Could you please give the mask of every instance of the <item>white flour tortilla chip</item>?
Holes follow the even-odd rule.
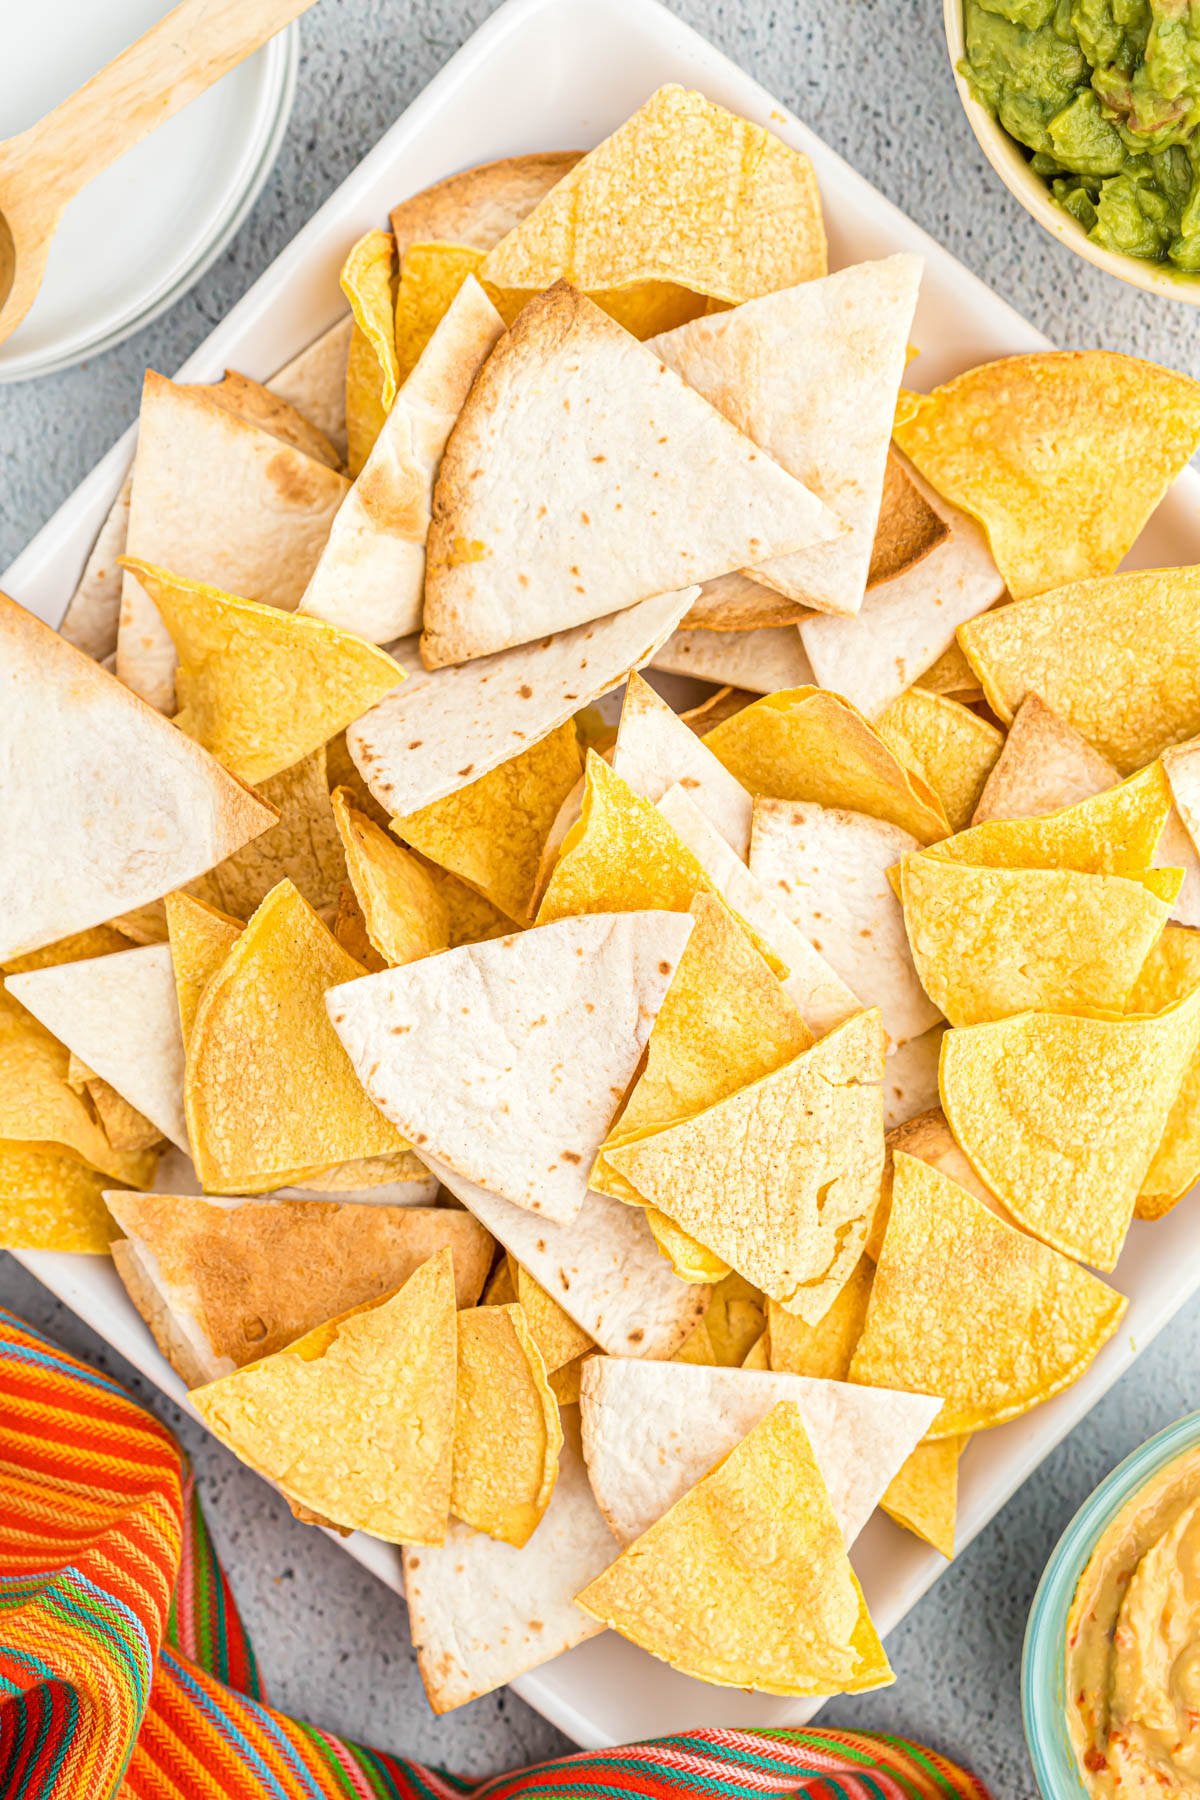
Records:
[[[643,1533],[719,1462],[780,1402],[793,1401],[799,1408],[847,1547],[852,1545],[892,1479],[941,1409],[937,1398],[796,1375],[674,1362],[647,1362],[614,1357],[590,1358],[580,1377],[584,1457],[597,1504],[623,1549]]]
[[[354,318],[347,312],[271,378],[267,386],[311,421],[333,445],[344,465],[348,452],[346,426],[346,368]]]
[[[60,626],[61,636],[94,660],[101,661],[116,651],[123,573],[116,559],[125,551],[133,476],[127,475],[101,527]]]
[[[181,1150],[189,1150],[184,1110],[184,1051],[170,945],[164,942],[46,968],[7,978],[8,990],[61,1041]]]
[[[564,1441],[553,1498],[532,1537],[521,1550],[450,1518],[442,1547],[404,1548],[404,1583],[418,1665],[431,1707],[440,1714],[491,1691],[602,1631],[603,1627],[574,1604],[574,1596],[613,1560],[618,1548],[594,1501],[578,1442],[578,1428],[569,1408],[564,1417]]]
[[[153,712],[104,670],[15,603],[0,594],[0,760],[5,772],[4,806],[0,809],[0,960],[6,960],[139,907],[188,882],[275,824],[276,814],[205,751]]]
[[[655,652],[687,607],[693,588],[657,596],[608,617],[462,665],[414,674],[349,728],[347,739],[352,758],[376,799],[393,816],[404,817],[478,779],[551,733],[581,708],[599,698]]]
[[[698,319],[651,340],[647,346],[786,469],[818,495],[849,530],[831,542],[763,562],[748,571],[778,593],[821,612],[855,616],[866,589],[895,409],[923,264],[918,256],[899,255],[860,264]]]
[[[628,1084],[691,930],[691,917],[663,911],[565,919],[505,938],[466,946],[336,987],[326,995],[330,1018],[368,1094],[423,1157],[426,1152],[504,1198],[564,1225],[575,1218],[587,1192],[587,1177]]]
[[[994,605],[1005,591],[983,531],[968,515],[949,505],[906,463],[903,467],[927,502],[950,525],[950,535],[911,568],[869,590],[856,620],[813,614],[800,621],[798,631],[816,683],[844,695],[873,720],[955,642],[956,628]]]
[[[482,369],[449,439],[438,476],[429,536],[422,655],[430,668],[482,655],[596,618],[651,596],[837,535],[841,528],[823,504],[594,304],[562,282],[528,304]]]
[[[607,1354],[656,1359],[672,1356],[708,1309],[711,1289],[679,1280],[658,1247],[641,1209],[590,1190],[573,1224],[557,1225],[466,1181],[429,1156],[427,1166]]]
[[[635,793],[656,802],[678,782],[743,863],[748,858],[753,810],[753,798],[706,747],[703,742],[649,684],[634,673],[626,689],[611,766]]]
[[[146,371],[127,537],[127,553],[185,578],[208,583],[230,594],[292,610],[297,606],[349,485],[344,476],[222,407],[214,398]],[[124,573],[116,666],[121,680],[160,711],[173,709],[176,654],[171,636],[142,585],[127,569]]]
[[[885,1131],[891,1131],[937,1104],[939,1096],[938,1074],[942,1040],[946,1027],[939,1024],[886,1057],[883,1085]]]
[[[790,625],[737,632],[691,629],[677,630],[651,660],[651,667],[666,672],[745,689],[760,695],[816,684],[816,678],[796,627]]]
[[[404,200],[391,211],[390,224],[401,260],[410,244],[440,242],[488,251],[525,219],[542,198],[582,157],[580,150],[526,154],[504,158],[456,173]]]
[[[298,609],[380,644],[420,629],[422,619],[425,555],[436,473],[449,435],[475,376],[503,332],[504,322],[473,276],[468,276],[403,384],[364,465],[342,503]]]
[[[698,861],[732,911],[753,928],[789,971],[781,985],[818,1038],[863,1008],[864,1003],[785,915],[715,827],[694,804],[682,784],[677,783],[660,800],[657,807]]]
[[[755,800],[750,868],[768,896],[829,963],[865,1006],[879,1006],[891,1044],[897,1048],[928,1031],[942,1016],[921,986],[910,952],[903,911],[885,872],[921,846],[908,832],[864,814],[823,807],[815,803],[780,801],[761,797]]]

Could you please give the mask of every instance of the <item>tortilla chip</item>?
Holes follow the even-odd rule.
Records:
[[[634,672],[628,680],[612,762],[613,771],[634,793],[657,803],[671,786],[680,783],[742,861],[748,859],[753,807],[751,797],[706,747],[701,740],[646,681]]]
[[[563,1440],[557,1401],[548,1384],[545,1367],[519,1305],[477,1307],[458,1315],[458,1372],[450,1507],[455,1516],[478,1530],[518,1547],[526,1544],[542,1518],[553,1494]]]
[[[51,967],[74,961],[93,958],[126,950],[130,941],[122,932],[107,924],[101,924],[69,935],[30,952],[11,958],[0,965],[0,973],[5,976],[25,973],[37,969]]]
[[[1041,817],[993,821],[977,825],[935,845],[927,852],[930,859],[1012,870],[1072,870],[1085,874],[1122,876],[1141,880],[1154,891],[1159,882],[1149,874],[1171,810],[1171,797],[1161,764],[1154,764],[1119,785]]]
[[[223,962],[240,934],[241,923],[204,902],[182,892],[167,895],[166,906],[171,961],[183,1042],[186,1049],[201,997],[208,982]]]
[[[347,868],[369,942],[385,965],[395,966],[436,954],[449,946],[449,910],[421,863],[350,802],[349,791],[340,787],[332,793],[333,813],[345,854]]]
[[[530,1335],[538,1349],[548,1374],[552,1375],[595,1348],[593,1340],[511,1254],[506,1260],[513,1288],[512,1299],[521,1306]]]
[[[543,845],[563,801],[580,778],[582,764],[573,725],[569,719],[544,738],[445,797],[393,821],[392,828],[403,841],[460,877],[512,920],[525,919],[532,904]]]
[[[454,874],[429,859],[414,853],[446,906],[449,920],[449,944],[451,948],[486,941],[511,934],[514,922],[503,914],[489,901]]]
[[[1005,1422],[1068,1386],[1081,1375],[1116,1328],[1128,1303],[1120,1294],[1052,1248],[1007,1225],[945,1175],[923,1162],[897,1155],[890,1221],[874,1279],[866,1324],[851,1365],[851,1380],[942,1395],[945,1404],[927,1435],[940,1440]]]
[[[714,630],[677,630],[653,657],[650,666],[661,671],[734,686],[764,695],[814,682],[813,670],[796,630],[790,626],[775,629],[732,631]],[[702,585],[701,600],[711,583]]]
[[[329,1015],[369,1096],[419,1149],[502,1198],[564,1225],[576,1218],[587,1191],[587,1175],[634,1069],[692,928],[690,919],[660,912],[571,919],[371,976],[330,996]]]
[[[511,1305],[517,1302],[515,1275],[516,1263],[509,1254],[502,1250],[484,1287],[481,1304],[488,1305]]]
[[[392,1294],[341,1314],[284,1349],[192,1392],[190,1399],[211,1431],[243,1461],[277,1483],[287,1498],[346,1529],[363,1529],[390,1542],[440,1542],[445,1535],[450,1495],[455,1406],[456,1323],[451,1251],[443,1248]]]
[[[1071,806],[1119,784],[1118,770],[1086,742],[1078,733],[1031,691],[1018,707],[1000,755],[987,778],[970,823],[978,824],[995,820],[1027,818]]]
[[[353,479],[360,473],[394,401],[399,383],[395,333],[395,298],[398,268],[395,238],[389,233],[372,229],[354,245],[342,269],[339,282],[349,302],[354,321],[346,371],[346,412],[349,472]]]
[[[116,671],[121,681],[162,712],[174,710],[176,649],[136,566],[145,563],[285,611],[297,606],[349,484],[341,474],[259,426],[229,411],[214,397],[146,371],[125,552],[133,561],[124,565]]]
[[[892,582],[919,563],[950,536],[951,529],[946,516],[934,505],[930,490],[916,479],[904,459],[889,446],[885,467],[883,490],[868,570],[867,589]]]
[[[674,1362],[706,1366],[715,1365],[717,1361],[705,1319],[701,1318],[678,1349],[669,1360]]]
[[[449,434],[477,372],[504,328],[500,316],[474,280],[468,280],[421,347],[420,357],[401,369],[403,385],[380,429],[364,465],[333,522],[330,535],[300,603],[299,610],[380,644],[420,629],[425,559],[435,477]]]
[[[728,1264],[654,1206],[644,1206],[645,1217],[656,1244],[680,1280],[691,1283],[716,1284],[730,1273]],[[641,1206],[640,1197],[613,1170],[609,1179],[614,1189],[618,1184],[629,1189],[621,1198]],[[697,1352],[690,1360],[717,1361],[706,1329],[703,1341],[707,1348],[703,1357]]]
[[[578,1406],[580,1399],[583,1368],[592,1358],[587,1355],[580,1355],[554,1372],[549,1377],[550,1388],[554,1394],[560,1409],[569,1406]]]
[[[1200,990],[1155,1016],[1108,1020],[1033,1014],[948,1033],[942,1045],[941,1100],[950,1128],[984,1182],[1022,1226],[1055,1247],[1105,1270],[1116,1264],[1136,1202],[1195,1048],[1200,1022]]]
[[[94,1077],[86,1083],[87,1092],[104,1133],[113,1149],[122,1152],[135,1152],[163,1148],[164,1136],[153,1123],[133,1106],[109,1083],[98,1077]]]
[[[855,1348],[862,1333],[874,1277],[874,1265],[864,1253],[825,1315],[813,1326],[784,1310],[777,1302],[768,1299],[768,1364],[773,1371],[840,1383],[846,1381]]]
[[[280,812],[277,824],[190,885],[189,892],[237,920],[246,920],[280,880],[289,878],[316,911],[335,904],[346,877],[346,865],[331,808],[325,745],[295,764],[259,782],[257,792]]]
[[[1008,1224],[1014,1224],[1014,1220],[997,1196],[987,1188],[956,1141],[936,1100],[934,1105],[888,1132],[885,1141],[886,1158],[880,1200],[866,1246],[866,1256],[877,1262],[886,1232],[891,1203],[895,1154],[900,1153],[925,1162],[947,1176]]]
[[[904,917],[916,970],[927,993],[952,1025],[973,1026],[1028,1011],[1068,1014],[1098,1010],[1121,1011],[1149,950],[1169,916],[1169,904],[1135,880],[1062,869],[1001,869],[978,867],[918,854],[904,858],[902,878]]]
[[[262,904],[203,992],[189,1040],[185,1091],[189,1133],[198,1174],[207,1190],[258,1193],[355,1158],[386,1154],[408,1147],[364,1093],[326,1015],[325,990],[361,976],[361,968],[345,953],[291,884],[283,881]]]
[[[792,1061],[682,1124],[667,1127],[609,1152],[609,1160],[647,1202],[659,1208],[785,1308],[814,1324],[823,1316],[857,1263],[878,1198],[883,1156],[882,1101],[877,1085],[883,1075],[884,1030],[877,1009],[852,1018]]]
[[[697,736],[702,738],[719,723],[741,711],[755,700],[752,691],[724,685],[702,702],[679,713],[680,718]]]
[[[395,303],[395,338],[400,386],[404,385],[439,326],[469,281],[495,318],[494,342],[506,324],[474,278],[484,258],[483,251],[447,240],[413,241],[403,253]]]
[[[919,676],[914,684],[929,692],[955,698],[965,705],[983,699],[983,690],[956,637],[945,651]]]
[[[617,290],[644,281],[665,281],[734,304],[825,274],[825,241],[816,182],[810,161],[773,135],[676,85],[664,86],[597,148],[589,152],[488,256],[481,274],[498,288],[540,291],[562,276],[582,289]]]
[[[126,559],[126,567],[134,568],[167,623],[181,660],[176,683],[182,706],[174,723],[246,781],[261,781],[288,768],[310,754],[405,678],[401,669],[384,652],[331,625],[266,606],[173,575],[166,570]]]
[[[329,468],[340,470],[341,458],[334,446],[314,423],[276,391],[234,370],[226,369],[220,382],[189,385],[189,391],[212,400],[233,416],[267,431],[280,442],[300,451]]]
[[[830,809],[811,803],[759,799],[755,801],[750,868],[766,892],[866,1005],[879,1005],[890,1041],[898,1047],[929,1030],[940,1019],[938,1008],[922,989],[909,949],[903,914],[885,871],[918,847],[916,839],[897,827],[857,812]]]
[[[289,1198],[331,1194],[346,1200],[433,1206],[438,1198],[438,1184],[414,1152],[407,1149],[384,1155],[349,1160],[297,1180],[294,1185],[277,1191]]]
[[[487,252],[527,216],[540,199],[581,159],[581,151],[564,151],[519,155],[480,165],[450,176],[401,202],[391,213],[390,222],[400,257],[404,257],[412,244],[440,240]]]
[[[125,478],[114,501],[101,526],[58,630],[65,639],[95,661],[100,661],[116,652],[123,574],[117,559],[125,551],[132,489],[132,473]]]
[[[768,1332],[764,1329],[745,1356],[740,1366],[744,1370],[765,1372],[769,1371],[768,1343]]]
[[[452,1252],[456,1305],[469,1308],[477,1302],[493,1247],[489,1235],[470,1215],[460,1211],[322,1200],[238,1199],[110,1192],[104,1196],[128,1246],[120,1271],[128,1287],[127,1269],[134,1269],[142,1287],[130,1292],[171,1364],[192,1387],[279,1352],[329,1318],[374,1301],[402,1286],[429,1258],[444,1248]],[[146,1309],[145,1296],[158,1303],[157,1318]]]
[[[921,774],[940,800],[954,832],[968,827],[986,782],[1004,747],[1005,735],[981,717],[955,701],[911,688],[896,698],[876,722],[879,735],[899,759]]]
[[[626,911],[655,908],[685,913],[695,892],[708,885],[698,860],[688,851],[654,805],[636,796],[596,753],[589,751],[586,760],[586,786],[580,819],[566,835],[551,879],[537,911],[539,924],[584,913]]]
[[[170,946],[152,945],[90,960],[72,962],[8,978],[6,986],[15,999],[172,1142],[189,1150],[183,1103],[184,1052]],[[21,1135],[0,1127],[0,1136]]]
[[[766,1324],[766,1302],[764,1296],[738,1273],[730,1271],[714,1286],[710,1304],[704,1320],[712,1350],[714,1364],[724,1367],[740,1367],[748,1351],[761,1336]]]
[[[414,676],[354,724],[348,734],[349,749],[378,802],[392,815],[405,816],[460,790],[567,725],[582,707],[598,699],[653,654],[679,618],[688,598],[687,591],[656,596],[620,613],[471,663]]]
[[[289,403],[314,424],[336,451],[342,464],[347,461],[346,380],[349,347],[354,328],[353,313],[346,312],[316,339],[272,376],[269,383],[271,391]]]
[[[1181,867],[1185,870],[1183,886],[1173,905],[1172,917],[1182,924],[1200,927],[1200,855],[1196,852],[1200,835],[1200,741],[1185,743],[1167,751],[1160,760],[1174,802],[1155,857],[1155,867]]]
[[[1036,599],[1001,608],[959,628],[959,642],[995,713],[1007,725],[1027,695],[1033,691],[1125,776],[1144,766],[1166,749],[1200,731],[1200,569],[1136,571],[1073,584]]]
[[[1200,1178],[1200,1056],[1194,1053],[1184,1074],[1135,1206],[1137,1217],[1155,1219],[1165,1216]],[[1126,1010],[1131,1014],[1155,1014],[1183,999],[1200,985],[1200,933],[1169,924],[1150,952],[1128,999]]]
[[[965,1436],[919,1444],[889,1484],[879,1504],[890,1517],[948,1558],[954,1557],[959,1458],[969,1438]]]
[[[907,831],[922,844],[934,842],[950,833],[941,802],[922,777],[899,760],[856,709],[838,696],[808,686],[765,697],[708,733],[705,744],[751,794],[862,812]]]
[[[52,1250],[99,1255],[106,1254],[115,1231],[101,1195],[109,1178],[49,1144],[0,1140],[0,1247],[17,1250]]]
[[[422,658],[430,669],[479,656],[568,628],[753,561],[837,536],[839,525],[819,500],[581,294],[561,282],[529,303],[480,371],[448,441],[437,478],[428,543]],[[561,405],[564,381],[571,389],[571,408]]]
[[[125,939],[125,948],[130,943],[141,945],[164,942],[168,939],[164,899],[157,899],[143,906],[130,909],[114,916],[108,923]],[[199,876],[196,883],[188,883],[190,889],[205,878]]]
[[[1111,352],[1096,350],[1013,356],[972,369],[938,388],[895,433],[899,446],[947,499],[971,512],[986,527],[998,566],[1015,600],[1114,572],[1172,481],[1200,445],[1200,384],[1152,364]]]
[[[735,1448],[577,1597],[582,1608],[682,1672],[721,1685],[792,1695],[869,1690],[894,1680],[845,1551],[843,1536],[798,1406],[782,1401]]]

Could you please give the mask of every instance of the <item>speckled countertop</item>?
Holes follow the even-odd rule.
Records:
[[[1063,347],[1103,346],[1148,356],[1200,377],[1200,312],[1129,289],[1085,265],[1032,224],[987,167],[960,112],[946,60],[938,0],[804,0],[795,8],[759,0],[673,0],[674,9],[782,99],[928,231]],[[303,21],[299,92],[280,158],[254,210],[227,253],[183,302],[114,351],[67,373],[0,389],[0,569],[6,565],[135,415],[145,365],[169,372],[183,360],[489,11],[491,5],[371,0],[322,0]],[[512,1695],[491,1695],[439,1721],[427,1712],[399,1601],[322,1535],[293,1521],[279,1497],[165,1401],[9,1258],[0,1252],[0,1302],[132,1385],[181,1436],[195,1462],[212,1528],[253,1637],[273,1704],[348,1735],[477,1777],[561,1751],[567,1741]],[[1040,1570],[1060,1530],[1097,1480],[1143,1438],[1200,1403],[1200,1302],[1183,1312],[1088,1418],[1044,1464],[887,1642],[898,1682],[881,1694],[829,1704],[827,1720],[907,1732],[971,1763],[1001,1800],[1020,1800],[1034,1792],[1019,1721],[1018,1674],[1022,1629]]]

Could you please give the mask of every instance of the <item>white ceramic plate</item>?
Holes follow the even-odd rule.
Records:
[[[0,349],[0,381],[21,380],[60,369],[115,345],[178,300],[220,254],[249,211],[275,161],[294,97],[298,52],[297,30],[291,27],[127,153],[86,187],[67,209],[51,249],[45,280],[31,311]],[[4,53],[0,60],[0,137],[12,136],[36,122],[163,16],[172,0],[35,0],[29,3],[4,8]]]
[[[771,129],[813,157],[823,193],[833,266],[905,250],[923,254],[927,268],[913,338],[924,350],[917,367],[922,387],[996,355],[1046,347],[1046,339],[915,226],[763,90],[652,0],[508,0],[440,74],[181,370],[187,380],[216,380],[227,365],[264,379],[313,339],[341,310],[337,271],[347,246],[403,196],[461,167],[514,151],[591,145],[666,81],[682,82]],[[1135,1224],[1115,1280],[1131,1299],[1124,1326],[1075,1386],[1026,1417],[976,1438],[962,1462],[958,1543],[965,1546],[1200,1285],[1194,1197],[1155,1226]],[[803,1722],[818,1705],[712,1687],[685,1679],[609,1632],[515,1682],[519,1694],[577,1741],[589,1747],[707,1725],[776,1726]],[[0,583],[20,601],[56,624],[130,457],[132,430],[60,509]],[[153,1345],[110,1264],[98,1259],[28,1252],[20,1260],[125,1356],[179,1400],[184,1391]],[[853,1559],[879,1630],[890,1631],[947,1565],[939,1555],[877,1513],[855,1547]],[[1144,566],[1200,562],[1200,476],[1185,471],[1143,535],[1132,559]],[[393,1587],[400,1588],[398,1551],[359,1535],[346,1548]]]

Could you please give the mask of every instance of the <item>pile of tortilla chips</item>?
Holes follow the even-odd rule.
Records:
[[[1200,1177],[1200,570],[1116,572],[1163,491],[1200,442],[1200,386],[1109,353],[1021,356],[902,394],[922,265],[902,254],[828,273],[820,199],[807,157],[698,95],[664,87],[596,150],[508,158],[413,195],[348,251],[342,282],[352,311],[266,386],[234,374],[202,388],[147,375],[137,458],[57,635],[0,599],[6,806],[0,825],[0,1245],[110,1253],[134,1303],[210,1427],[308,1520],[402,1544],[413,1639],[432,1706],[452,1708],[610,1627],[692,1677],[786,1695],[860,1692],[892,1679],[850,1553],[875,1511],[950,1556],[965,1446],[1076,1381],[1116,1331],[1127,1302],[1102,1276]],[[718,684],[656,692],[644,668]]]

